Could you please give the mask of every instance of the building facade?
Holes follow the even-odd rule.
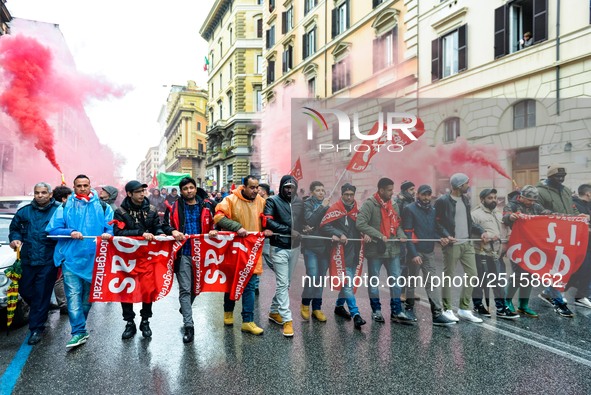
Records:
[[[139,181],[149,184],[153,178],[155,174],[157,174],[159,170],[159,156],[160,154],[159,150],[159,146],[155,146],[148,149],[144,161],[144,178]]]
[[[253,151],[254,142],[260,123],[260,113],[262,109],[263,35],[263,2],[259,0],[216,0],[200,30],[200,34],[209,44],[207,59],[209,96],[207,105],[208,109],[209,125],[207,131],[207,167],[208,185],[210,189],[218,189],[240,183],[242,178],[249,174],[260,174],[260,164]]]

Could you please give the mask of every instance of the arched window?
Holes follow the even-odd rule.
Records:
[[[453,117],[445,120],[444,123],[444,131],[443,142],[446,143],[454,142],[460,135],[460,121],[458,117]]]
[[[536,111],[535,100],[530,99],[526,99],[514,104],[513,109],[513,124],[514,130],[522,129],[536,126]]]

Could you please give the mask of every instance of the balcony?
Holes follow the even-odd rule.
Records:
[[[207,154],[203,151],[199,151],[195,149],[185,148],[179,148],[174,151],[174,156],[177,158],[201,159],[205,159],[206,155]]]

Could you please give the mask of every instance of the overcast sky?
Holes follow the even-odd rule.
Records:
[[[6,5],[13,17],[49,22],[58,24],[65,38],[79,70],[84,73],[102,75],[114,83],[133,86],[133,90],[123,98],[102,102],[93,102],[87,106],[87,111],[99,139],[128,160],[121,174],[124,179],[135,178],[135,170],[145,155],[149,147],[158,145],[160,137],[157,119],[161,106],[165,102],[169,88],[162,85],[185,85],[188,79],[195,80],[199,86],[206,87],[207,75],[203,70],[204,57],[207,53],[207,42],[199,36],[199,29],[215,0],[170,0],[164,1],[142,0],[9,0]]]

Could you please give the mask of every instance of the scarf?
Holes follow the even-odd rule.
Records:
[[[351,218],[354,221],[356,221],[358,213],[357,202],[355,201],[352,209],[348,212],[342,200],[338,200],[335,204],[331,205],[326,213],[323,218],[320,225],[321,227],[327,224],[343,217]]]
[[[381,210],[382,219],[380,232],[389,239],[390,235],[396,236],[399,223],[399,218],[397,214],[394,209],[391,201],[385,202],[383,201],[377,192],[374,195],[374,197],[380,206]]]
[[[431,202],[429,202],[425,204],[418,198],[417,197],[416,202],[417,206],[422,209],[427,210],[431,208]]]
[[[76,194],[75,197],[80,200],[85,200],[83,201],[89,202],[92,197],[93,197],[93,193],[91,192],[90,194],[86,196],[87,195],[82,195]]]

